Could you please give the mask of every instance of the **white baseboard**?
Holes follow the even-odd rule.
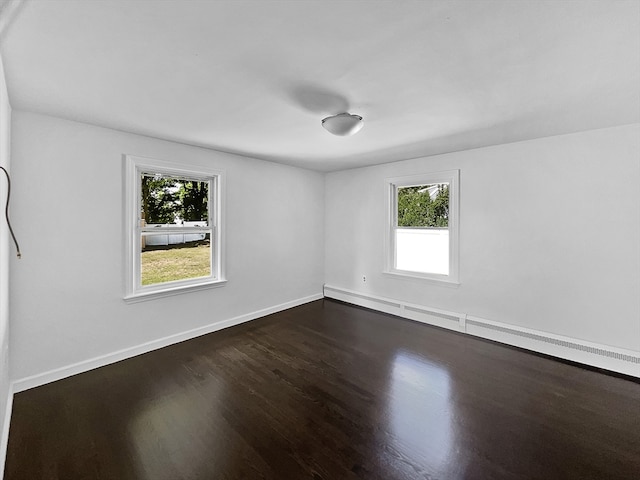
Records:
[[[8,443],[13,400],[13,389],[12,385],[9,385],[7,400],[2,428],[0,440],[0,480],[4,477],[4,473]]]
[[[325,285],[323,294],[327,297],[420,322],[468,334],[533,351],[600,368],[640,378],[640,352],[618,348],[522,327],[493,321],[458,312],[453,312],[405,302],[333,286]]]
[[[110,364],[177,343],[256,319],[264,316],[291,308],[323,298],[323,294],[319,293],[256,311],[201,327],[165,337],[124,349],[38,374],[12,381],[13,392],[17,393],[26,390]]]

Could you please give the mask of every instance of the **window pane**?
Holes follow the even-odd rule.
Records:
[[[397,192],[397,228],[395,233],[396,257],[396,263],[395,268],[407,271],[449,275],[449,232],[448,228],[449,212],[449,183],[434,183],[414,186],[398,187]]]
[[[458,232],[459,169],[418,174],[386,179],[387,193],[387,211],[388,227],[385,245],[385,273],[400,275],[420,279],[458,284],[459,263]]]
[[[447,275],[449,274],[449,230],[437,228],[397,228],[395,233],[396,257],[396,268],[400,270]]]
[[[141,178],[141,218],[146,225],[171,224],[182,224],[190,226],[208,226],[208,206],[210,182],[175,176],[142,173]]]
[[[397,192],[397,227],[448,227],[449,209],[449,183],[436,183],[414,186],[402,187],[398,187]]]
[[[183,234],[169,233],[165,234],[157,233],[144,233],[141,239],[141,285],[148,285],[211,276],[211,250],[210,246],[211,230],[205,232],[187,233]]]

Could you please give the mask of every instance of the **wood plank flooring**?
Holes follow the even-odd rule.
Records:
[[[221,479],[335,480],[350,479],[394,480],[428,479],[640,479],[640,383],[601,374],[478,339],[324,299],[15,395],[4,480],[47,479],[79,480],[100,479],[136,480]]]

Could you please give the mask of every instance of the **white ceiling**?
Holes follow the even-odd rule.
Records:
[[[597,128],[640,122],[640,1],[539,0],[319,1],[33,0],[5,9],[5,15],[14,10],[13,19],[5,19],[0,39],[12,108],[39,112],[98,125],[324,171],[335,170]],[[366,122],[362,131],[353,137],[334,137],[320,127],[321,118],[344,111],[361,114]]]

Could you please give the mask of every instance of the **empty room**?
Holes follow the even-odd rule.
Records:
[[[211,0],[1,0],[0,13],[0,480],[295,480],[640,479],[640,0]]]

